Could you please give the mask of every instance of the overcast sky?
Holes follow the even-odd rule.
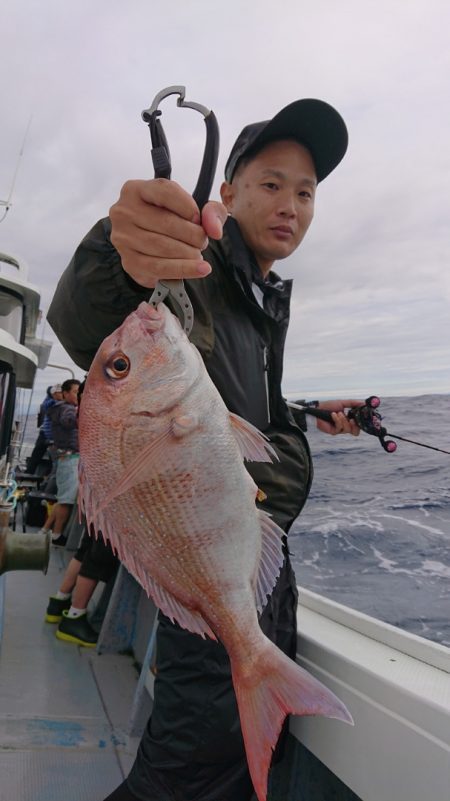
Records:
[[[42,310],[47,310],[58,279],[80,239],[97,219],[106,215],[126,178],[152,177],[148,129],[139,116],[160,89],[175,83],[186,85],[186,97],[214,109],[222,132],[219,168],[213,195],[217,198],[225,161],[237,133],[249,122],[270,118],[288,103],[303,96],[321,98],[336,106],[348,124],[350,143],[345,160],[319,188],[314,223],[297,254],[276,266],[282,277],[295,277],[295,287],[285,366],[284,391],[312,398],[450,392],[450,237],[450,5],[447,0],[232,0],[220,3],[213,0],[77,0],[76,4],[57,0],[0,0],[1,76],[0,200],[8,197],[23,138],[32,114],[9,213],[0,225],[0,249],[28,263],[29,280],[42,290]],[[176,108],[174,97],[163,104],[164,120],[171,147],[174,178],[188,189],[194,188],[204,143],[204,123],[196,112]],[[46,386],[69,375],[49,369],[38,372],[37,393],[43,395]],[[67,365],[72,364],[60,346],[55,343],[50,361]],[[49,326],[42,325],[39,334],[54,339]]]

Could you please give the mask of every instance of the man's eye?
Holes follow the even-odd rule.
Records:
[[[105,371],[107,375],[111,378],[122,378],[128,375],[130,368],[130,361],[125,354],[119,354],[112,357],[109,361],[105,367]]]
[[[278,189],[278,185],[272,182],[266,182],[262,185],[272,190],[276,190]]]

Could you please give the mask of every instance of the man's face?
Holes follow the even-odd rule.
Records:
[[[238,223],[245,242],[253,252],[264,275],[268,273],[274,261],[288,257],[300,244],[313,218],[315,191],[317,182],[313,160],[308,150],[296,142],[282,140],[267,145],[247,164],[238,170],[232,184],[222,184],[222,199],[228,210]]]
[[[73,405],[78,406],[78,385],[74,384],[69,391],[66,391],[62,393],[64,401]]]

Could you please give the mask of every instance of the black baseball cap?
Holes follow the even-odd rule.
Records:
[[[284,139],[294,139],[307,148],[310,152],[314,162],[318,182],[322,181],[339,163],[347,150],[348,134],[345,123],[340,114],[328,103],[315,99],[301,99],[290,104],[284,108],[270,120],[247,125],[239,135],[232,149],[225,167],[225,179],[230,184],[240,159],[251,151],[256,154],[262,147],[271,142]]]

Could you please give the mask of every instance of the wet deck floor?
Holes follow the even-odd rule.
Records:
[[[100,656],[95,651],[59,641],[55,636],[56,626],[45,623],[44,617],[49,595],[57,590],[71,553],[53,550],[47,575],[33,572],[11,572],[2,578],[6,583],[4,627],[0,653],[0,801],[102,801],[123,779],[133,762],[138,740],[127,736],[126,732],[132,699],[138,676],[131,656],[105,654]]]

